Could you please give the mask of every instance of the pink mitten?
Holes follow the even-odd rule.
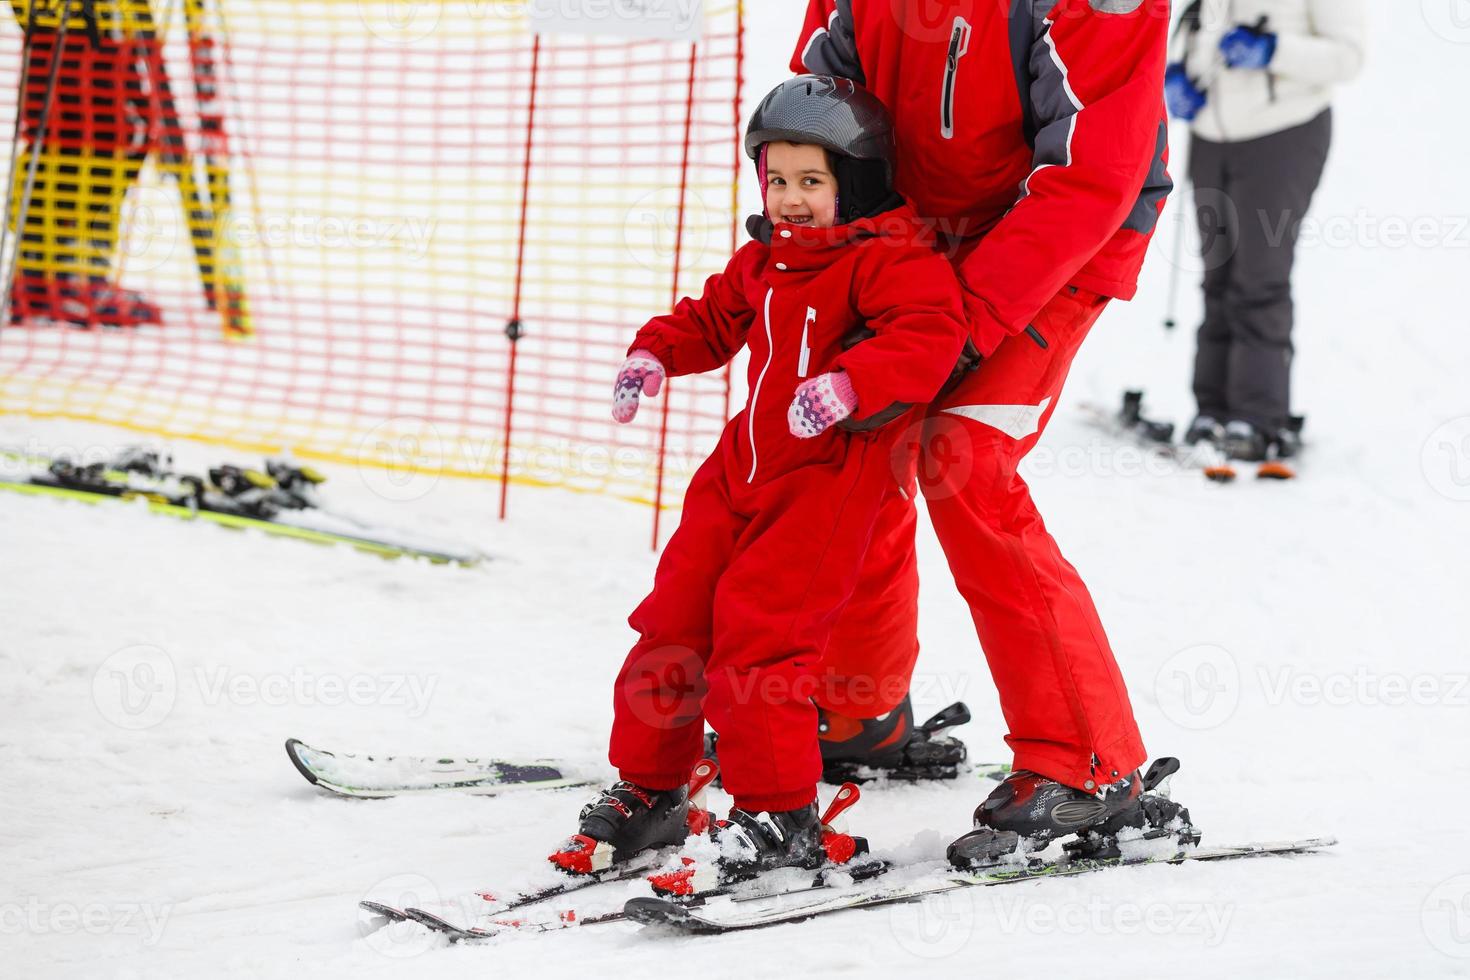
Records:
[[[638,410],[640,394],[651,396],[657,395],[667,374],[660,361],[650,352],[643,350],[634,350],[625,360],[620,369],[615,383],[611,416],[619,423],[628,423],[634,418]]]
[[[798,438],[812,438],[853,414],[857,407],[857,397],[847,373],[841,370],[820,375],[804,382],[797,387],[794,399],[788,411],[788,424],[790,432]]]

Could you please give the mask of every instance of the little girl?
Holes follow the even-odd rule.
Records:
[[[662,553],[652,591],[628,620],[640,636],[616,680],[610,758],[622,778],[581,813],[579,830],[550,859],[572,874],[604,870],[649,849],[679,844],[708,822],[688,799],[691,768],[700,761],[705,720],[717,731],[724,786],[736,802],[728,820],[715,823],[723,880],[783,866],[815,867],[826,860],[815,800],[822,767],[812,695],[829,631],[853,591],[878,508],[907,483],[912,451],[901,445],[904,424],[877,426],[935,397],[954,369],[967,336],[959,287],[949,263],[927,245],[916,215],[893,190],[895,150],[890,116],[876,98],[847,79],[806,75],[782,83],[762,101],[744,139],[761,181],[765,212],[747,223],[753,237],[705,287],[704,295],[650,321],[637,334],[615,384],[613,415],[622,424],[633,420],[641,395],[656,395],[666,377],[710,372],[750,347],[749,397],[687,489],[680,525]]]

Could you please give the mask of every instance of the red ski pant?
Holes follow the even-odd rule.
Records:
[[[1108,301],[1096,294],[1067,287],[1032,322],[1040,341],[1025,333],[1009,339],[954,391],[930,408],[922,426],[919,480],[933,524],[959,591],[967,602],[999,695],[1015,765],[1087,791],[1131,773],[1147,758],[1126,689],[1088,590],[1047,529],[1017,468],[1051,419],[1074,355]],[[880,679],[878,690],[892,692],[885,679],[901,678],[899,698],[881,700],[862,713],[819,692],[822,707],[870,718],[892,709],[907,688],[916,658],[917,584],[913,569],[914,515],[901,501],[883,508],[857,591],[835,629],[825,663],[836,675]]]
[[[628,619],[640,636],[616,678],[609,758],[622,778],[655,790],[682,786],[701,754],[705,720],[718,732],[723,783],[739,807],[753,812],[796,809],[814,801],[822,767],[813,699],[827,682],[820,660],[833,625],[854,590],[877,515],[889,498],[904,504],[902,482],[911,470],[913,455],[897,443],[903,424],[866,434],[828,433],[814,441],[812,462],[748,483],[751,461],[739,449],[744,413],[727,426],[718,450],[698,470],[686,494],[681,522],[661,555],[652,591]]]

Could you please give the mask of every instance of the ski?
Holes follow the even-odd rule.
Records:
[[[596,780],[570,774],[558,764],[544,761],[520,762],[473,758],[392,756],[334,752],[310,746],[294,737],[285,741],[287,755],[296,769],[310,783],[336,795],[363,798],[381,798],[411,794],[451,792],[475,795],[495,795],[513,791],[540,790],[592,785]]]
[[[629,917],[625,908],[584,915],[573,909],[561,909],[554,916],[537,919],[504,917],[510,912],[557,896],[527,893],[522,900],[479,915],[482,925],[461,926],[432,911],[414,907],[399,909],[373,902],[359,902],[360,908],[374,913],[388,922],[412,921],[447,937],[453,944],[483,942],[511,933],[540,933],[624,921]],[[851,882],[867,881],[886,872],[890,866],[886,862],[876,861],[855,867],[837,867],[822,869],[803,884],[775,891],[761,888],[761,880],[722,885],[688,897],[667,900],[682,907],[697,908],[713,898],[724,898],[735,904],[767,900],[776,895],[791,896],[844,888]],[[642,877],[649,867],[644,866],[600,880],[574,884],[559,894],[601,884],[631,881]],[[661,857],[668,858],[674,852],[660,852]]]
[[[343,545],[385,558],[413,557],[437,564],[475,565],[486,557],[479,552],[372,524],[321,506],[314,487],[323,480],[316,472],[277,460],[268,460],[264,472],[228,465],[210,469],[208,479],[174,472],[170,457],[135,447],[124,450],[108,461],[81,466],[63,458],[52,458],[15,449],[0,449],[0,458],[23,465],[23,474],[0,476],[0,490],[91,503],[113,500],[145,500],[151,513],[187,520],[201,520],[231,529],[247,529],[322,545]]]
[[[627,919],[643,925],[667,927],[686,934],[709,935],[748,930],[801,921],[833,913],[919,901],[930,896],[968,888],[1002,885],[1055,877],[1074,876],[1110,868],[1156,864],[1176,864],[1308,853],[1337,844],[1331,837],[1225,847],[1199,848],[1164,855],[1062,860],[1021,868],[1008,866],[982,872],[968,873],[945,869],[922,875],[906,883],[894,883],[818,896],[778,894],[758,903],[707,902],[698,907],[651,897],[631,898],[623,910]]]

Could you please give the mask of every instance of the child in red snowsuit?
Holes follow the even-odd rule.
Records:
[[[663,551],[652,591],[628,620],[640,636],[616,680],[610,758],[623,780],[584,810],[580,833],[552,860],[571,871],[591,871],[653,846],[683,841],[688,775],[701,756],[705,720],[718,732],[723,783],[737,807],[721,830],[748,838],[741,844],[763,867],[810,862],[816,840],[816,787],[822,768],[813,701],[829,631],[853,591],[879,506],[906,491],[913,458],[904,420],[875,424],[934,398],[954,370],[967,336],[958,282],[906,203],[892,191],[893,145],[887,113],[872,95],[844,79],[804,75],[780,85],[758,108],[745,141],[761,179],[767,214],[749,222],[756,239],[740,249],[699,299],[686,299],[638,331],[615,388],[614,417],[631,421],[641,394],[655,395],[665,377],[707,372],[750,347],[749,397],[687,489],[681,523]]]

